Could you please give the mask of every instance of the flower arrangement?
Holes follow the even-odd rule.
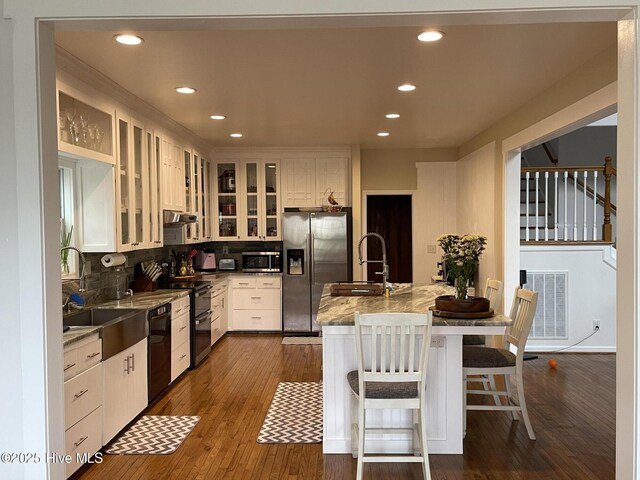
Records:
[[[446,265],[447,276],[455,279],[456,295],[456,299],[467,299],[467,287],[470,279],[479,261],[479,258],[485,249],[486,241],[486,237],[478,235],[467,234],[462,236],[455,234],[447,234],[439,237],[437,241],[444,253],[443,259]]]

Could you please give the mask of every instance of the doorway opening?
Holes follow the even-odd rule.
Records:
[[[387,262],[389,266],[389,281],[393,283],[413,283],[412,265],[413,261],[412,222],[412,195],[406,194],[366,194],[366,212],[364,229],[365,233],[377,233],[385,239],[386,244]],[[382,259],[382,246],[378,239],[368,237],[366,245],[366,259]],[[372,265],[366,271],[365,278],[369,281],[380,282],[379,268]]]

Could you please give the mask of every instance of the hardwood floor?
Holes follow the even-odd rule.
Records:
[[[226,335],[197,370],[185,374],[162,399],[144,413],[155,415],[201,415],[201,420],[179,449],[173,455],[121,456],[105,455],[103,463],[83,468],[74,476],[83,480],[214,479],[355,479],[355,462],[350,455],[322,455],[322,445],[266,445],[255,442],[277,384],[282,381],[321,381],[322,346],[280,345],[281,337],[273,335]],[[614,479],[615,453],[615,355],[558,355],[558,370],[550,370],[547,365],[548,355],[525,363],[525,385],[531,419],[538,441],[529,441],[523,422],[513,422],[506,412],[470,412],[463,455],[430,455],[432,479],[517,480]],[[365,479],[422,479],[419,464],[375,464],[365,466]]]

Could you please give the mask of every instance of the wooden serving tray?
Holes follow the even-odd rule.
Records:
[[[379,296],[383,295],[384,291],[381,285],[358,283],[346,283],[342,284],[331,284],[330,291],[331,296]]]
[[[493,317],[495,313],[493,309],[489,309],[488,311],[480,312],[452,312],[441,310],[437,310],[434,305],[428,308],[436,316],[444,318],[459,319],[481,319]]]

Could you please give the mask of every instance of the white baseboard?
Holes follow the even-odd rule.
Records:
[[[616,353],[616,346],[575,346],[559,352],[558,351],[565,347],[554,345],[556,346],[537,346],[537,345],[529,349],[525,349],[525,353],[531,354],[540,353],[556,353],[554,352],[563,353]]]

